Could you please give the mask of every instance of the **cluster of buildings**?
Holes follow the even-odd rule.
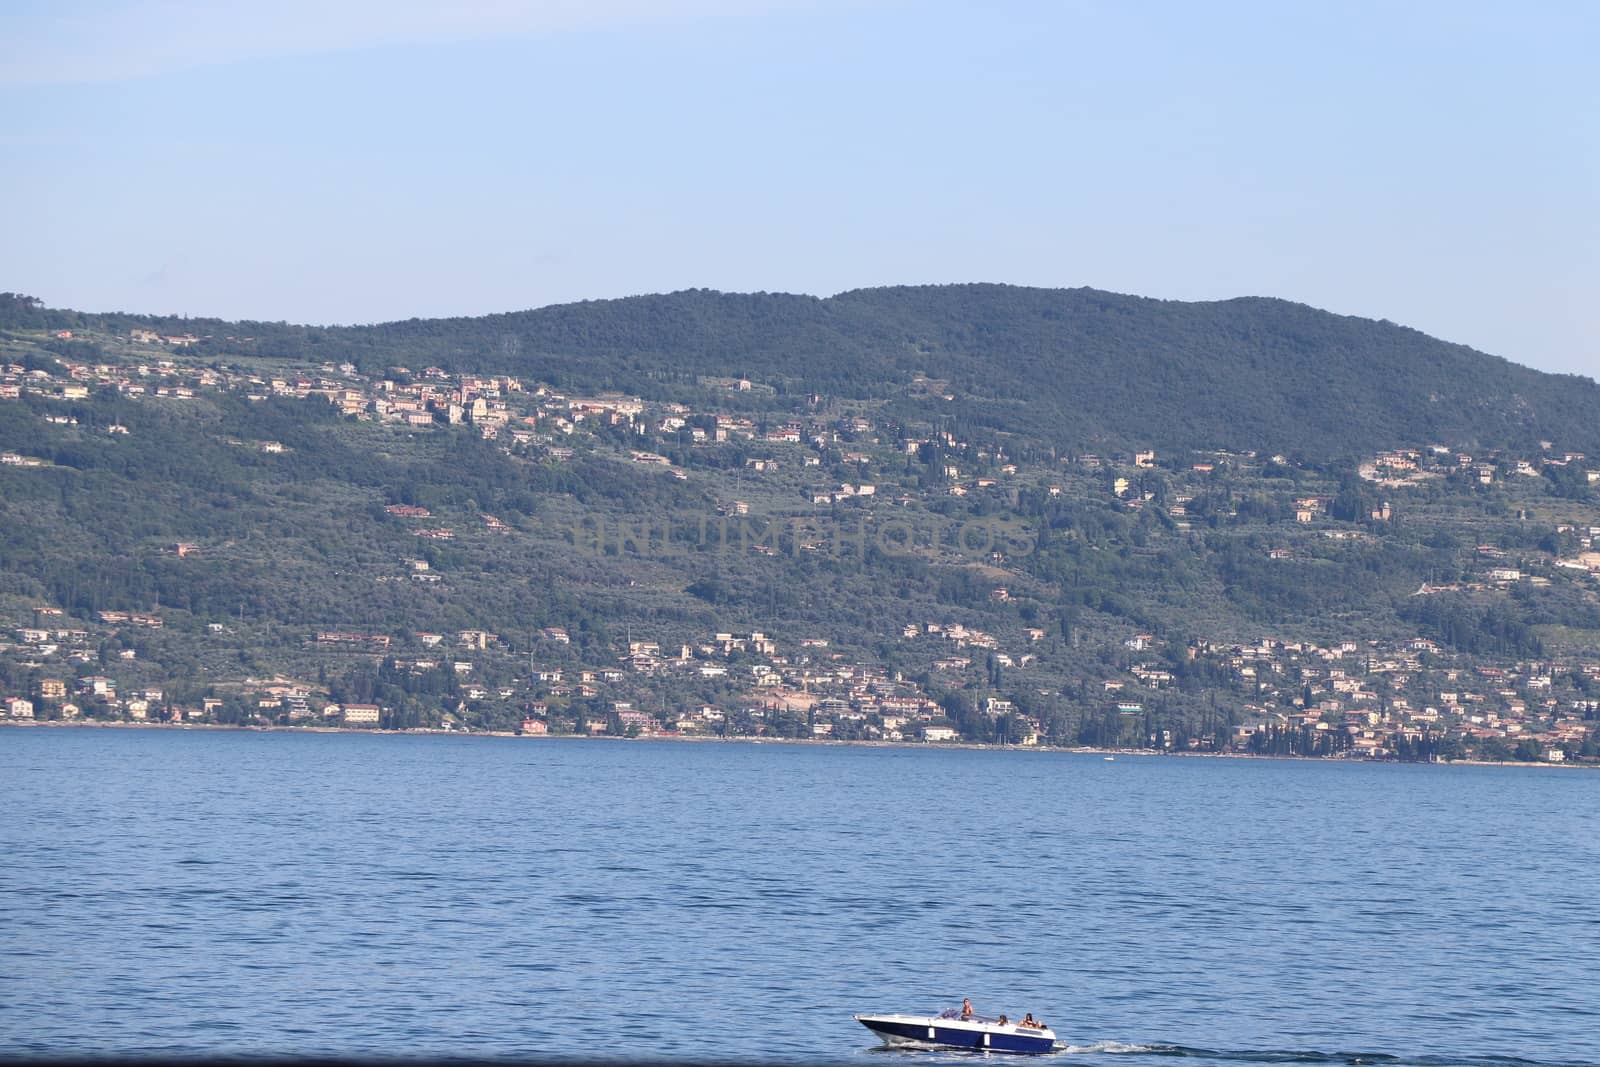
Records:
[[[788,722],[791,734],[821,738],[840,736],[881,740],[953,740],[957,736],[940,706],[917,684],[881,667],[856,663],[831,650],[827,638],[808,637],[789,650],[761,631],[741,634],[723,632],[665,654],[657,642],[632,641],[621,658],[622,670],[535,671],[539,699],[528,706],[530,715],[522,724],[525,732],[547,733],[559,698],[600,696],[596,683],[725,680],[740,696],[729,705],[692,703],[687,707],[646,710],[637,699],[611,701],[609,716],[589,719],[582,727],[591,734],[619,730],[641,734],[772,733],[780,722]],[[575,729],[577,721],[554,722],[558,729]]]
[[[960,728],[926,689],[901,673],[853,661],[820,635],[785,643],[764,632],[719,632],[666,651],[655,641],[631,640],[612,666],[567,666],[571,638],[563,628],[550,627],[530,650],[514,650],[496,633],[476,629],[407,635],[402,652],[388,634],[320,631],[307,640],[319,649],[387,658],[396,672],[449,671],[458,679],[459,703],[443,726],[466,725],[469,701],[518,708],[521,732],[649,735],[742,734],[932,742],[962,740]],[[1078,680],[1077,700],[1097,711],[1138,718],[1183,688],[1183,663],[1202,664],[1231,691],[1231,736],[1205,739],[1161,729],[1148,736],[1150,748],[1250,748],[1256,736],[1272,730],[1327,742],[1317,752],[1351,757],[1394,758],[1408,742],[1452,742],[1455,754],[1513,751],[1555,763],[1593,755],[1600,732],[1600,660],[1475,663],[1426,638],[1328,644],[1272,639],[1228,646],[1196,640],[1176,652],[1152,634],[1136,634],[1123,642],[1128,661],[1095,681]],[[104,631],[68,624],[59,608],[38,608],[35,625],[14,629],[0,649],[14,677],[27,670],[35,678],[29,691],[4,694],[0,706],[9,720],[88,718],[181,723],[217,721],[225,701],[210,695],[179,705],[158,686],[125,687],[105,672]],[[976,710],[993,720],[1006,719],[1010,743],[1035,746],[1049,737],[1049,724],[1019,711],[1003,693],[971,678],[975,654],[1008,667],[1027,668],[1032,653],[1001,651],[992,635],[949,620],[906,626],[901,639],[927,648],[931,673],[964,676],[951,684],[971,692]],[[240,696],[255,721],[305,725],[382,726],[386,709],[371,703],[334,702],[314,685],[280,681],[241,688]],[[716,682],[732,697],[716,702],[662,700],[672,682]],[[479,656],[498,663],[526,662],[507,682],[477,682]],[[161,624],[156,616],[107,611],[99,623],[116,631]],[[1028,629],[1029,643],[1043,639],[1043,631]]]
[[[1394,756],[1402,743],[1453,742],[1453,751],[1483,751],[1486,743],[1519,746],[1550,762],[1562,762],[1592,748],[1600,737],[1600,658],[1565,661],[1524,661],[1501,665],[1474,663],[1427,638],[1417,637],[1401,641],[1346,641],[1330,645],[1268,639],[1249,645],[1216,646],[1198,641],[1184,649],[1188,660],[1207,659],[1228,678],[1238,698],[1233,744],[1245,748],[1255,734],[1268,729],[1300,731],[1337,738],[1327,747],[1337,753],[1380,758]],[[1126,694],[1172,687],[1177,678],[1159,664],[1141,663],[1131,668],[1132,684],[1110,679],[1105,685]]]
[[[1358,465],[1358,474],[1362,479],[1380,486],[1398,488],[1414,486],[1455,473],[1461,473],[1484,485],[1493,484],[1499,479],[1519,477],[1542,477],[1547,468],[1569,467],[1586,459],[1584,453],[1556,450],[1552,441],[1541,441],[1539,454],[1529,457],[1517,457],[1499,449],[1488,450],[1475,456],[1438,443],[1423,449],[1399,449],[1382,451]],[[1591,484],[1600,480],[1600,470],[1586,472],[1587,479]]]
[[[842,435],[871,432],[872,424],[863,418],[791,419],[775,426],[740,414],[696,412],[687,405],[669,402],[652,403],[616,392],[572,397],[543,385],[526,386],[516,376],[459,374],[432,366],[415,373],[404,367],[391,367],[386,377],[374,379],[361,375],[352,363],[324,364],[318,370],[267,376],[221,363],[202,364],[153,352],[140,352],[122,363],[57,360],[60,372],[14,364],[0,365],[0,399],[15,399],[28,392],[58,400],[87,399],[92,390],[112,389],[122,395],[187,400],[209,390],[238,391],[250,399],[321,397],[347,416],[425,430],[463,424],[474,428],[486,439],[503,439],[508,449],[541,444],[546,454],[563,460],[573,453],[556,442],[585,428],[625,426],[629,431],[687,445],[720,443],[732,440],[822,446],[839,442]],[[189,334],[167,336],[136,327],[128,339],[139,346],[184,348],[201,340]],[[646,450],[632,450],[633,462],[671,466],[666,457]],[[839,496],[871,495],[872,485],[840,486]],[[764,472],[782,469],[777,459],[751,461],[752,469]],[[750,392],[750,382],[738,379],[727,386],[733,392]],[[257,442],[268,453],[285,451],[281,442]],[[128,428],[114,425],[108,432],[126,434]],[[12,463],[27,463],[26,457],[12,457]],[[814,456],[803,465],[819,465]],[[864,465],[866,454],[854,457]]]

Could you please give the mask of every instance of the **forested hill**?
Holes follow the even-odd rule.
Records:
[[[1600,758],[1600,461],[1595,383],[1547,376],[1406,330],[1263,299],[1196,305],[1074,292],[975,287],[858,291],[829,299],[689,292],[470,319],[335,328],[78,314],[0,293],[0,718],[313,723],[359,710],[348,722],[397,727],[639,731],[1069,743],[1282,754]]]
[[[508,314],[328,328],[52,311],[13,300],[0,307],[0,326],[91,325],[124,332],[132,326],[195,333],[220,353],[349,361],[372,373],[394,365],[524,373],[574,389],[612,387],[656,395],[691,389],[702,376],[742,376],[791,392],[891,398],[924,374],[968,422],[1040,437],[1068,449],[1126,446],[1263,449],[1316,459],[1351,456],[1377,447],[1441,441],[1465,448],[1523,447],[1544,438],[1600,453],[1600,386],[1588,378],[1545,374],[1390,323],[1340,316],[1280,300],[1253,297],[1206,303],[1163,301],[1085,289],[1057,290],[975,284],[856,290],[825,299],[782,294],[728,294],[702,290],[564,305]]]

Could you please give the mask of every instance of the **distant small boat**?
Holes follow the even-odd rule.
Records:
[[[1056,1044],[1055,1032],[1045,1027],[1030,1027],[974,1014],[963,1015],[959,1010],[952,1009],[935,1016],[901,1014],[855,1015],[856,1020],[882,1038],[886,1044],[896,1046],[974,1049],[982,1051],[1025,1053],[1045,1053],[1054,1051]]]
[[[1109,755],[1102,757],[1106,761],[1114,761],[1116,757]]]

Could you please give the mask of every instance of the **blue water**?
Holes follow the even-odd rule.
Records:
[[[1040,1015],[1069,1046],[1055,1061],[1088,1064],[1394,1061],[1405,1065],[1600,1064],[1600,775],[1583,772],[908,749],[191,731],[21,728],[0,731],[0,1053],[226,1053],[844,1061],[877,1067],[971,1057],[879,1051],[852,1011],[934,1011],[970,997],[980,1012]]]

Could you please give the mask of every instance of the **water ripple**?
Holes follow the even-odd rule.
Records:
[[[0,783],[11,814],[0,830],[0,1055],[425,1057],[827,1062],[905,1055],[914,1063],[971,1060],[954,1054],[883,1052],[852,1012],[943,1008],[969,995],[981,1008],[1041,1014],[1055,1025],[1071,1063],[1129,1063],[1141,1055],[1209,1063],[1383,1064],[1398,1067],[1567,1067],[1600,1064],[1596,1009],[1599,779],[1589,775],[1184,759],[1119,761],[1113,776],[1094,758],[983,752],[64,729],[0,735]]]

